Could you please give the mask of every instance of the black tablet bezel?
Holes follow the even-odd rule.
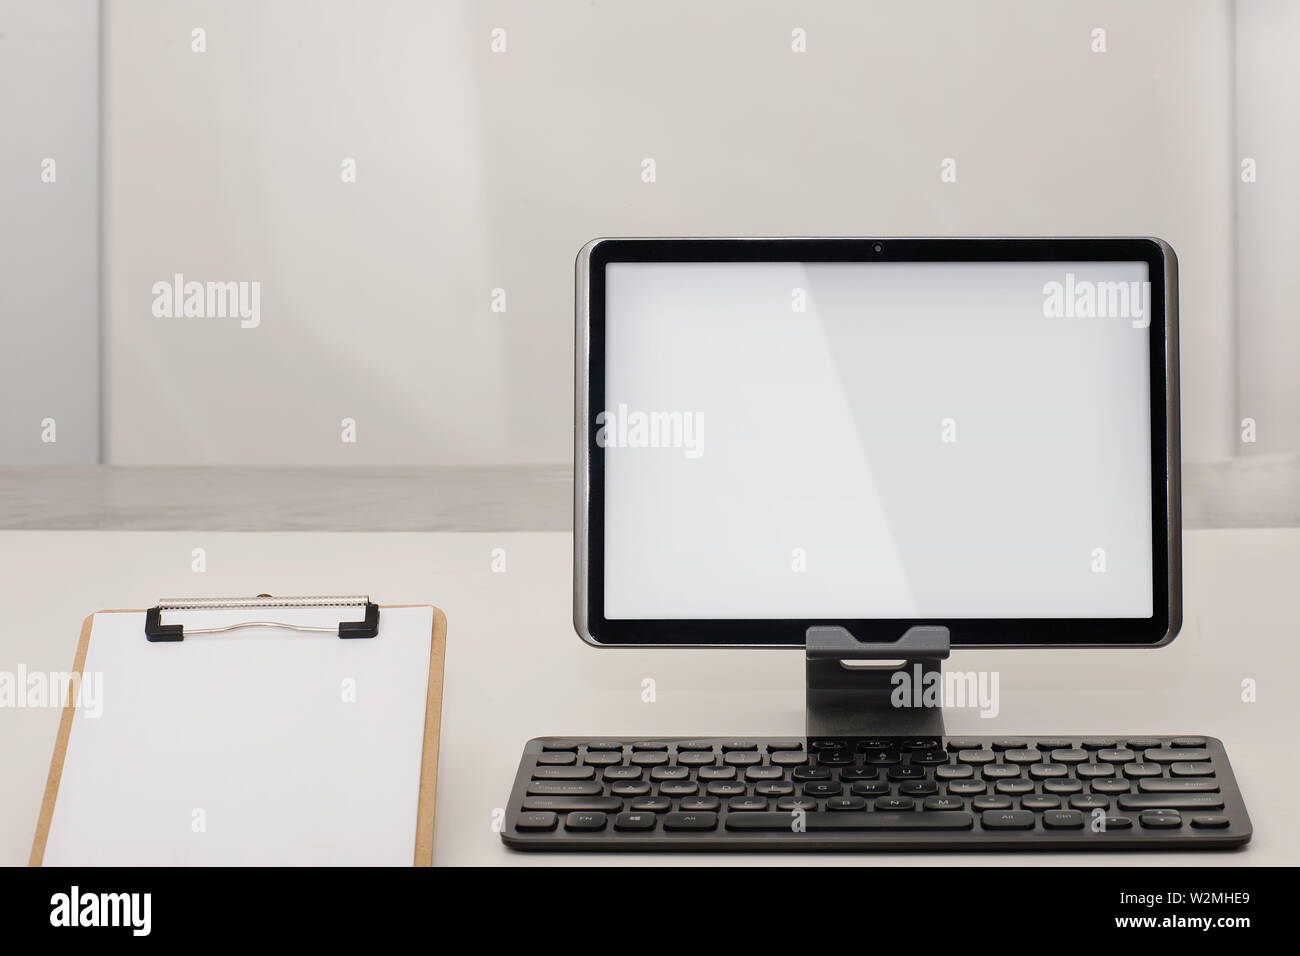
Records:
[[[1172,641],[1181,624],[1176,257],[1166,242],[1150,238],[883,238],[657,239],[599,239],[588,244],[578,256],[576,392],[575,397],[575,626],[583,640],[598,646],[751,646],[802,647],[808,626],[841,625],[862,640],[889,642],[916,624],[948,626],[953,647],[1073,647],[1158,646]],[[605,405],[605,265],[614,262],[860,262],[1145,261],[1149,267],[1152,318],[1150,335],[1153,614],[1150,618],[894,619],[607,619],[604,615],[604,450],[596,443],[595,413]]]

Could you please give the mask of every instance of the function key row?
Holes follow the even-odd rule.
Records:
[[[1060,750],[1083,751],[1205,750],[1208,741],[1201,737],[1177,737],[1166,740],[1152,737],[1138,738],[996,738],[992,739],[952,737],[948,738],[904,738],[820,739],[809,741],[808,748],[814,752],[837,751],[953,752],[966,751],[991,751]],[[740,739],[719,740],[703,739],[672,741],[606,741],[550,740],[543,742],[543,752],[577,752],[580,748],[589,752],[670,752],[748,752],[803,751],[805,742],[796,738],[788,739],[755,741]]]

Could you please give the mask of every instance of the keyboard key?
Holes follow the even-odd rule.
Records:
[[[809,745],[810,749],[817,751],[828,750],[842,750],[848,748],[848,741],[835,739],[822,739],[811,741]]]
[[[545,781],[534,781],[529,784],[526,792],[530,795],[570,795],[581,796],[598,795],[603,793],[603,786],[600,782],[592,781]]]
[[[957,752],[957,760],[961,763],[965,764],[978,765],[988,764],[994,762],[997,756],[995,752],[991,750],[981,749],[976,750],[966,750]]]
[[[703,781],[720,780],[730,780],[735,779],[737,775],[737,771],[735,767],[706,766],[699,768],[697,775],[698,779]]]
[[[698,812],[677,812],[669,813],[664,816],[664,830],[681,831],[701,831],[717,829],[717,813],[700,811]],[[737,818],[744,818],[747,814],[740,814]]]
[[[780,741],[768,741],[767,748],[769,752],[797,752],[802,751],[803,745],[801,741],[795,740],[784,740]]]
[[[586,744],[586,748],[588,752],[622,752],[623,746],[621,742],[603,741],[593,741]]]
[[[1116,740],[1107,738],[1087,738],[1080,742],[1082,748],[1088,750],[1096,750],[1108,748],[1113,748],[1117,746]]]
[[[657,815],[651,812],[634,812],[622,812],[615,817],[614,826],[615,830],[653,830],[657,823]]]
[[[1008,779],[1021,777],[1022,771],[1018,765],[1013,764],[997,764],[983,767],[982,772],[983,778],[987,780]]]
[[[1160,747],[1164,744],[1159,738],[1130,738],[1127,742],[1128,748],[1137,751]]]
[[[583,759],[583,763],[589,766],[603,766],[605,767],[619,765],[622,763],[622,754],[620,750],[619,752],[588,752]]]
[[[1087,764],[1078,765],[1075,770],[1075,775],[1082,779],[1090,779],[1114,777],[1116,773],[1115,765],[1108,763],[1091,763]]]
[[[987,788],[986,782],[982,780],[954,780],[947,783],[947,790],[950,795],[965,796],[977,795],[985,792]]]
[[[1090,759],[1090,754],[1085,749],[1067,748],[1059,748],[1051,752],[1051,758],[1052,762],[1062,764],[1080,764]]]
[[[1140,793],[1177,793],[1200,792],[1219,792],[1219,786],[1213,778],[1197,777],[1185,778],[1147,778],[1139,780],[1138,789]]]
[[[964,802],[961,798],[953,796],[928,796],[923,803],[923,809],[927,811],[960,811],[965,809]]]
[[[1190,822],[1192,827],[1200,829],[1216,829],[1227,828],[1230,824],[1229,818],[1222,815],[1206,814],[1208,815],[1197,815],[1192,817]]]
[[[765,781],[784,780],[784,773],[781,768],[768,766],[752,766],[745,769],[744,778],[748,781]]]
[[[677,760],[678,765],[685,767],[698,767],[715,765],[716,759],[716,755],[711,751],[687,751],[689,752],[679,753]]]
[[[807,756],[803,751],[789,750],[771,752],[769,759],[771,764],[777,766],[784,767],[801,766],[807,762]]]
[[[850,750],[843,750],[841,751],[822,751],[818,753],[817,759],[818,765],[836,767],[849,766],[855,763],[856,759],[856,755]]]
[[[642,741],[631,744],[634,752],[640,751],[663,752],[667,750],[667,743],[660,741]]]
[[[840,779],[845,782],[852,782],[862,780],[873,780],[879,778],[879,768],[875,767],[856,767],[854,768],[845,768],[840,773]]]
[[[998,781],[995,785],[995,789],[997,793],[1010,795],[1019,795],[1032,793],[1034,790],[1034,785],[1031,781],[1022,779]]]
[[[1067,795],[1081,792],[1084,786],[1083,782],[1077,779],[1069,778],[1050,779],[1043,782],[1043,790],[1047,793],[1062,795]]]
[[[642,778],[643,774],[642,768],[629,766],[607,767],[602,774],[603,779],[607,781],[628,780],[638,780]]]
[[[1090,785],[1093,793],[1112,795],[1131,792],[1132,785],[1129,781],[1121,778],[1103,778],[1093,780]]]
[[[1160,828],[1165,829],[1180,828],[1182,824],[1181,816],[1177,813],[1162,813],[1148,810],[1141,813],[1139,819],[1142,826],[1148,828]]]
[[[1083,810],[1105,809],[1109,808],[1110,802],[1109,798],[1095,794],[1081,795],[1072,796],[1069,801],[1069,806],[1074,809]]]
[[[1202,737],[1190,736],[1188,737],[1176,737],[1170,742],[1173,747],[1180,748],[1203,748],[1207,747],[1207,740]]]
[[[547,831],[556,829],[558,819],[556,813],[547,811],[541,812],[530,812],[522,813],[516,821],[515,826],[517,830],[530,831]]]
[[[590,811],[575,811],[569,813],[566,818],[565,825],[566,830],[581,831],[596,831],[603,830],[607,824],[607,816],[606,812]]]
[[[746,788],[744,784],[732,781],[713,781],[708,784],[706,788],[707,793],[711,795],[728,797],[735,796],[740,796],[745,794]]]
[[[856,748],[860,751],[891,751],[897,749],[892,741],[885,739],[864,739],[857,742]]]
[[[728,811],[743,812],[766,811],[769,807],[769,802],[766,798],[756,797],[736,797],[728,801],[727,807]]]
[[[614,812],[622,809],[622,800],[616,797],[584,796],[533,796],[523,799],[522,809],[526,811],[597,811]]]
[[[915,802],[912,798],[904,796],[888,797],[890,796],[883,796],[875,799],[874,806],[876,811],[892,811],[911,810],[915,806]]]
[[[1127,817],[1107,816],[1103,820],[1103,825],[1104,831],[1115,830],[1124,830],[1131,829],[1133,825],[1132,819]]]
[[[684,812],[705,811],[717,811],[720,807],[720,801],[718,797],[712,796],[696,796],[682,799],[679,805],[679,809]]]
[[[701,739],[699,740],[690,740],[678,741],[675,745],[679,755],[688,752],[713,752],[714,744],[709,740]]]
[[[990,745],[992,749],[1001,751],[1012,750],[1021,750],[1025,749],[1029,746],[1026,740],[1014,738],[1000,738],[992,741]]]
[[[821,781],[810,781],[803,785],[803,793],[808,796],[818,797],[835,796],[839,796],[842,791],[842,786],[839,782]]]
[[[915,780],[913,781],[906,781],[899,785],[899,794],[913,797],[918,796],[926,796],[938,793],[938,786],[936,782],[925,780]]]
[[[644,811],[657,813],[668,812],[672,807],[672,802],[669,798],[663,797],[646,797],[634,800],[630,805],[630,809],[636,811]]]
[[[536,761],[538,765],[552,765],[557,766],[576,764],[577,758],[576,752],[545,752],[538,755]]]
[[[927,750],[913,753],[911,759],[912,765],[927,766],[933,766],[944,765],[948,763],[948,754],[941,750]]]
[[[682,766],[660,766],[652,769],[650,775],[650,779],[654,781],[659,781],[680,780],[689,779],[690,774],[689,768]]]
[[[1160,765],[1155,763],[1133,763],[1125,765],[1124,770],[1124,776],[1133,779],[1148,777],[1161,776],[1163,771]]]
[[[983,813],[981,819],[984,829],[1007,830],[1032,830],[1035,825],[1035,817],[1032,812],[1021,810],[990,810]]]
[[[1211,809],[1222,809],[1224,804],[1220,796],[1212,794],[1148,794],[1123,795],[1118,798],[1119,808],[1127,810],[1164,809],[1176,810]]]
[[[900,813],[878,812],[810,812],[802,818],[803,827],[809,832],[838,830],[843,831],[959,830],[968,829],[973,825],[973,817],[967,812],[929,812],[925,811]],[[791,830],[793,819],[789,813],[739,814],[727,817],[726,826],[727,830]]]
[[[1097,752],[1097,762],[1116,763],[1129,763],[1137,760],[1137,752],[1124,748],[1117,748],[1115,749],[1104,749]]]
[[[969,750],[982,749],[984,745],[983,742],[976,738],[949,738],[946,742],[945,746],[948,751],[955,752],[962,750]]]
[[[620,781],[612,785],[611,791],[614,795],[622,797],[632,797],[646,795],[650,793],[650,784],[636,781]]]
[[[1041,763],[1028,766],[1028,771],[1031,778],[1038,779],[1047,779],[1057,777],[1066,777],[1069,773],[1069,769],[1066,765],[1053,763]]]
[[[968,779],[974,777],[974,767],[967,765],[947,765],[935,768],[935,773],[936,779],[944,780],[961,779]]]
[[[792,779],[799,781],[814,781],[818,780],[827,781],[831,779],[832,775],[831,769],[818,767],[797,767],[792,772]]]
[[[891,766],[887,771],[887,778],[893,781],[925,779],[927,774],[925,768],[913,766]]]
[[[1033,796],[1024,796],[1021,800],[1021,809],[1038,811],[1055,809],[1060,807],[1061,802],[1059,797],[1048,795],[1035,795]]]
[[[1195,761],[1204,757],[1203,753],[1194,749],[1172,749],[1156,748],[1145,751],[1144,759],[1150,763],[1167,764],[1175,762]]]
[[[889,750],[870,750],[865,753],[864,758],[869,765],[884,766],[898,764],[901,762],[901,757],[897,751]]]
[[[1019,765],[1032,764],[1036,764],[1042,761],[1044,755],[1036,749],[1010,749],[1004,752],[1003,757],[1005,762]]]
[[[786,796],[792,794],[794,789],[792,784],[784,781],[770,781],[757,784],[754,788],[756,795],[771,797],[780,796]]]
[[[809,811],[816,810],[818,806],[817,800],[804,796],[795,796],[779,800],[777,804],[778,810],[787,811],[800,810]]]
[[[670,761],[667,753],[663,752],[634,752],[629,759],[629,763],[638,766],[656,766],[666,764]]]
[[[1049,810],[1043,814],[1043,824],[1045,828],[1054,829],[1081,829],[1084,825],[1084,816],[1076,810]]]
[[[1215,775],[1213,764],[1208,762],[1178,762],[1170,765],[1170,774],[1175,777],[1211,777]]]
[[[730,766],[750,766],[762,763],[762,757],[759,753],[752,751],[732,751],[724,754],[723,759],[724,764]]]
[[[880,796],[889,794],[890,785],[884,782],[864,781],[853,782],[851,789],[852,795],[867,796]]]
[[[975,797],[972,803],[972,808],[979,811],[990,810],[1012,809],[1012,801],[1010,797],[1002,795],[987,795]]]
[[[1068,739],[1058,738],[1041,738],[1036,743],[1037,749],[1044,751],[1049,751],[1059,749],[1068,749],[1073,747],[1072,741]]]
[[[543,751],[553,752],[560,751],[576,751],[579,745],[578,741],[568,740],[553,740],[542,743]]]
[[[827,800],[825,806],[825,810],[838,812],[853,811],[864,811],[868,805],[865,797],[857,796],[848,796],[846,797],[833,797]]]
[[[595,777],[595,769],[589,766],[539,766],[533,771],[533,780],[589,780]]]
[[[916,751],[933,751],[939,749],[941,745],[940,741],[934,738],[913,738],[902,740],[901,749],[911,752]]]

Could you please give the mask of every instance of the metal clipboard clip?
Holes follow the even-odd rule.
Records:
[[[149,642],[180,642],[187,636],[225,633],[247,628],[270,627],[310,633],[336,633],[340,639],[374,638],[377,634],[380,608],[365,595],[272,597],[268,594],[250,598],[199,598],[165,599],[146,611],[144,634]],[[302,625],[262,619],[243,621],[223,626],[185,629],[181,624],[162,624],[161,619],[163,611],[232,610],[255,610],[285,608],[321,608],[326,607],[364,607],[365,615],[363,621],[342,621],[335,627]]]

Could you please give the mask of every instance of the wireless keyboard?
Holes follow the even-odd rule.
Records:
[[[1204,736],[1096,737],[953,737],[938,738],[742,739],[535,738],[526,745],[506,811],[502,840],[510,847],[527,850],[956,850],[1226,849],[1247,844],[1253,831],[1221,741]]]

